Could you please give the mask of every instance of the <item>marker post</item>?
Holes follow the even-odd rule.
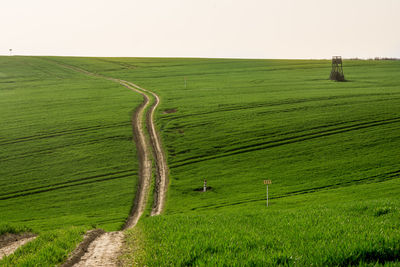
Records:
[[[268,185],[271,184],[271,180],[264,180],[264,184],[266,185],[266,206],[268,207],[269,206],[268,203]]]

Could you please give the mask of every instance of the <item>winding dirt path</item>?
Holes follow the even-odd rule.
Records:
[[[152,216],[161,214],[164,208],[167,188],[168,186],[168,168],[165,155],[161,143],[161,139],[156,129],[154,122],[154,117],[155,111],[161,101],[158,95],[146,89],[140,87],[130,82],[124,81],[129,85],[139,90],[146,92],[150,94],[154,97],[154,102],[147,114],[147,126],[149,131],[153,152],[155,159],[157,172],[156,179],[156,185],[154,199],[154,203],[153,208],[151,214]]]
[[[105,79],[118,83],[125,87],[138,93],[143,96],[143,102],[136,110],[132,118],[132,123],[135,143],[137,148],[139,163],[139,177],[138,188],[130,215],[125,224],[122,230],[125,230],[134,227],[145,210],[151,182],[152,166],[152,153],[155,159],[157,173],[153,207],[150,215],[159,215],[162,211],[164,207],[165,197],[168,184],[168,168],[166,162],[165,155],[162,149],[161,140],[155,126],[154,119],[155,111],[161,101],[157,94],[127,81],[96,74],[73,66],[57,63],[57,64],[66,68],[74,70],[87,75]],[[123,231],[117,231],[101,234],[93,241],[87,243],[83,249],[87,252],[83,256],[78,253],[71,254],[79,258],[70,258],[66,261],[76,264],[65,264],[62,266],[117,266],[117,259],[122,247],[124,236]],[[146,113],[146,124],[150,140],[150,144],[144,132],[144,113],[150,103],[154,99],[153,103]]]
[[[134,88],[122,81],[117,80],[120,84],[142,95],[144,100],[140,106],[137,109],[132,119],[132,123],[134,135],[135,142],[138,153],[139,165],[139,180],[138,189],[136,193],[135,202],[132,208],[131,215],[128,219],[123,228],[125,230],[134,227],[143,213],[145,209],[148,195],[151,183],[152,165],[151,153],[149,150],[149,144],[144,132],[143,118],[145,109],[147,108],[150,102],[149,98],[146,94],[141,91]]]

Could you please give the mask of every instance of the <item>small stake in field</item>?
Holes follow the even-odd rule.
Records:
[[[266,185],[266,205],[268,208],[268,185],[271,184],[271,180],[264,180],[264,184]]]
[[[203,192],[206,192],[207,188],[207,182],[208,181],[204,180],[203,188]]]
[[[185,76],[184,78],[184,84],[185,90],[187,87],[187,80]]]

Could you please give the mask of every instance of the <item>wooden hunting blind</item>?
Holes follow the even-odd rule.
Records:
[[[341,81],[345,81],[344,74],[343,75],[342,58],[339,56],[333,56],[332,59],[332,68],[330,76],[330,80]]]

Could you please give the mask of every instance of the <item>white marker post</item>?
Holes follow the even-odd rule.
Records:
[[[268,185],[271,184],[271,180],[264,180],[264,184],[266,185],[266,205],[268,208]]]
[[[207,186],[207,182],[208,181],[204,180],[203,188],[203,192],[206,192]]]

